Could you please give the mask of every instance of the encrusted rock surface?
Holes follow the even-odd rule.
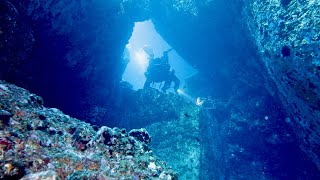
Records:
[[[129,135],[125,129],[102,127],[96,131],[91,125],[70,117],[64,114],[59,110],[54,108],[47,108],[43,106],[43,102],[41,98],[23,89],[7,83],[0,81],[0,108],[1,112],[0,147],[1,152],[0,161],[0,178],[17,179],[24,177],[24,179],[39,179],[42,177],[51,178],[58,177],[62,179],[115,179],[119,178],[126,179],[177,179],[177,174],[170,169],[164,162],[153,156],[152,152],[148,145],[136,138]],[[150,137],[146,131],[141,131],[135,130],[136,134],[144,134],[145,137]]]
[[[244,80],[234,84],[233,95],[227,99],[208,97],[202,106],[196,106],[194,102],[185,101],[186,91],[178,95],[172,93],[166,94],[154,89],[147,89],[135,91],[124,90],[124,95],[119,97],[119,109],[114,111],[121,114],[118,119],[119,127],[134,128],[144,127],[150,134],[152,138],[150,145],[154,153],[179,173],[179,178],[184,179],[282,179],[288,179],[304,177],[308,179],[317,179],[319,176],[315,166],[309,161],[299,148],[296,136],[289,125],[290,118],[288,118],[278,98],[271,96],[256,76],[251,76],[257,80],[248,82]],[[144,141],[148,136],[143,136],[143,131],[136,133],[130,132]]]
[[[248,23],[252,37],[258,48],[262,59],[271,77],[274,81],[280,93],[282,101],[287,111],[292,117],[288,120],[295,130],[301,141],[301,147],[320,169],[320,82],[320,1],[314,0],[298,1],[300,0],[266,0],[251,1],[246,1],[246,7],[244,14],[245,19]]]
[[[199,126],[200,108],[193,103],[185,100],[183,95],[179,95],[171,93],[165,94],[155,89],[143,89],[132,93],[125,92],[124,102],[122,102],[118,111],[123,112],[119,121],[119,127],[134,128],[144,127],[150,134],[152,138],[150,145],[156,155],[158,156],[179,173],[179,178],[184,179],[197,179],[201,178],[199,173],[201,165],[201,155],[202,147],[200,143],[201,136]],[[137,137],[147,143],[150,141],[148,137],[143,134],[144,130],[137,133],[134,131],[130,131],[130,135]]]

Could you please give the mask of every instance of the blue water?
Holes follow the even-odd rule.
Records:
[[[180,116],[175,110],[180,108],[182,104],[173,104],[169,97],[182,98],[201,110],[199,121],[200,135],[195,140],[201,143],[202,156],[199,175],[201,179],[320,179],[320,171],[309,157],[300,148],[300,140],[292,123],[292,117],[286,111],[278,94],[278,90],[262,62],[261,57],[242,18],[243,1],[217,1],[212,8],[209,1],[205,2],[200,1],[189,6],[173,6],[164,7],[163,1],[153,1],[149,8],[153,8],[152,13],[141,8],[146,2],[130,6],[133,1],[124,1],[121,6],[116,2],[98,0],[94,2],[84,1],[79,2],[55,1],[44,1],[39,7],[32,1],[22,1],[12,0],[9,4],[2,0],[0,4],[1,51],[0,78],[25,88],[43,97],[46,106],[59,108],[65,113],[95,125],[119,126],[129,129],[143,127],[169,119],[179,120]],[[164,103],[157,106],[143,89],[146,78],[144,74],[149,64],[147,53],[142,49],[146,45],[152,47],[155,57],[161,57],[164,50],[174,48],[169,54],[169,62],[181,82],[177,95],[167,94],[160,91],[164,83],[152,84],[152,88],[159,90],[155,97],[163,97]],[[188,14],[188,8],[206,3],[210,4]],[[169,8],[187,10],[182,14],[174,14]],[[205,100],[206,104],[197,106],[196,102],[197,98]],[[291,2],[283,0],[282,2],[286,7]],[[135,121],[139,117],[147,122]],[[167,92],[175,93],[172,87]],[[132,7],[125,11],[120,8]],[[189,112],[183,112],[186,118]],[[144,117],[149,113],[153,117]],[[130,118],[130,113],[135,116]]]

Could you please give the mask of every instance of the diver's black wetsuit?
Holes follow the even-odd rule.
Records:
[[[174,83],[174,90],[177,92],[179,88],[180,84],[180,80],[178,79],[174,73],[170,73],[168,76],[168,77],[165,81],[165,83],[163,87],[162,86],[162,91],[165,92],[169,89],[173,81]]]
[[[144,83],[144,88],[149,88],[152,82],[153,83],[157,83],[165,81],[165,83],[162,89],[165,93],[166,91],[166,90],[170,88],[172,82],[176,83],[175,84],[174,88],[177,92],[180,84],[180,80],[175,75],[173,70],[170,70],[170,65],[168,59],[168,54],[171,50],[164,52],[162,57],[160,58],[150,59],[149,61],[149,65],[146,72],[145,73],[146,79],[147,77],[145,84]]]

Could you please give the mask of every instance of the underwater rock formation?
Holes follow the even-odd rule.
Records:
[[[111,109],[116,114],[120,114],[118,120],[118,126],[122,128],[139,128],[143,127],[149,131],[152,138],[150,145],[154,153],[179,173],[179,178],[186,179],[218,179],[222,177],[229,179],[239,179],[243,178],[256,179],[276,179],[302,177],[310,179],[316,179],[320,177],[316,168],[306,157],[299,148],[296,136],[289,124],[286,114],[278,98],[271,96],[268,90],[263,87],[266,83],[258,76],[252,76],[253,81],[247,82],[243,79],[234,84],[232,96],[228,98],[212,98],[207,100],[203,106],[197,106],[192,102],[185,99],[183,95],[165,94],[154,89],[148,89],[132,91],[124,87],[123,94],[118,97],[118,108]],[[143,131],[138,133],[133,131],[140,140],[149,140],[148,136],[143,136]],[[100,120],[99,124],[109,123]],[[256,83],[259,79],[263,82]]]
[[[120,80],[125,67],[120,61],[123,50],[133,30],[134,22],[148,18],[148,11],[143,7],[148,5],[134,1],[108,1],[100,0],[96,1],[34,0],[21,1],[17,0],[5,0],[0,2],[1,13],[0,34],[0,78],[30,90],[44,97],[49,105],[53,105],[76,117],[80,117],[78,111],[84,111],[83,107],[93,104],[103,104],[105,99],[112,100],[113,92]],[[63,103],[58,99],[64,99]]]
[[[132,92],[125,91],[122,95],[122,102],[119,102],[119,109],[113,109],[117,112],[122,113],[118,121],[118,127],[133,128],[139,128],[144,127],[150,134],[152,139],[150,146],[153,150],[155,155],[166,161],[166,163],[179,173],[179,178],[184,179],[197,179],[201,178],[199,173],[201,164],[201,147],[200,140],[202,136],[200,133],[199,125],[200,109],[192,102],[188,102],[181,96],[171,93],[165,94],[155,89],[145,89]],[[138,138],[147,143],[150,141],[148,136],[144,135],[143,131],[137,133],[136,130],[128,132],[130,135]]]
[[[19,19],[23,18],[26,28],[32,30],[23,33],[31,34],[33,38],[26,38],[18,44],[34,44],[30,56],[29,63],[23,67],[14,65],[15,72],[9,74],[5,73],[0,78],[8,80],[13,83],[26,88],[44,97],[49,105],[57,107],[74,116],[89,120],[89,117],[82,113],[93,106],[108,106],[112,108],[114,99],[122,73],[125,67],[121,61],[121,54],[133,30],[134,22],[146,20],[151,18],[160,34],[188,61],[203,71],[207,71],[211,75],[226,76],[226,72],[231,72],[234,67],[239,67],[247,57],[248,46],[245,41],[237,40],[231,37],[245,37],[240,20],[234,17],[239,8],[237,3],[229,3],[222,1],[209,1],[205,0],[197,1],[192,0],[184,1],[151,1],[147,0],[139,1],[106,2],[101,0],[92,2],[86,1],[70,1],[46,0],[25,1],[12,0],[4,2],[10,2],[17,11]],[[209,59],[213,62],[209,69],[205,59]],[[221,91],[232,88],[228,82]],[[238,52],[236,56],[230,56],[230,50],[234,53]],[[7,69],[8,65],[1,63],[2,68]],[[11,21],[0,26],[12,25]],[[212,47],[212,41],[219,45]],[[221,11],[229,11],[228,16]],[[25,27],[17,24],[15,28]],[[197,42],[188,43],[193,40]],[[212,16],[217,17],[212,20]],[[64,99],[63,103],[60,99]]]
[[[176,170],[182,172],[182,177],[204,177],[207,173],[209,178],[227,175],[235,178],[244,177],[249,174],[253,178],[266,178],[283,166],[279,165],[279,155],[288,159],[300,153],[282,154],[288,146],[296,150],[295,137],[287,130],[289,123],[295,130],[295,134],[300,138],[303,150],[320,168],[319,153],[319,86],[319,1],[277,0],[262,1],[188,0],[183,1],[177,0],[84,1],[46,0],[5,0],[0,2],[1,13],[0,34],[0,78],[5,78],[42,95],[48,104],[57,106],[69,114],[85,117],[87,121],[125,127],[146,127],[152,137],[151,147]],[[124,67],[120,57],[133,29],[133,22],[152,18],[157,30],[172,47],[202,73],[194,81],[199,83],[190,88],[194,94],[224,98],[214,100],[218,107],[212,111],[199,113],[199,109],[187,104],[174,95],[165,95],[152,91],[139,91],[135,93],[127,89],[123,98],[129,102],[122,103],[117,94],[121,89],[118,84]],[[41,135],[47,133],[53,136],[65,136],[65,132],[47,122],[55,112],[38,114],[37,120],[28,123],[26,133],[33,130]],[[88,127],[77,127],[75,123],[68,131],[75,147],[83,154],[93,147],[85,146],[92,140],[83,134],[93,134],[100,129],[96,126]],[[126,133],[119,129],[102,128],[98,135],[110,146],[114,145],[113,140]],[[0,117],[5,127],[16,126],[10,124],[12,119],[18,122],[16,112],[5,109],[0,111]],[[290,116],[283,112],[277,101],[269,101],[261,97],[277,98],[278,92],[286,110]],[[43,102],[40,97],[33,95],[29,98],[32,105],[41,107]],[[4,153],[15,144],[4,139],[0,142]],[[267,159],[255,149],[269,154],[271,158]],[[6,92],[8,88],[5,83],[1,88],[0,94]],[[137,133],[138,139],[149,139],[142,133]],[[22,166],[16,164],[16,172],[23,172]],[[264,64],[259,64],[260,59],[256,56],[257,48]],[[300,173],[297,167],[291,167],[287,169]],[[245,18],[238,18],[242,9]],[[50,172],[46,171],[41,174],[55,176]],[[12,168],[11,164],[3,164],[5,168]],[[228,106],[230,98],[235,106]],[[64,170],[56,170],[60,177]],[[270,170],[270,164],[274,166],[274,171]],[[274,108],[267,112],[260,110]],[[271,77],[275,84],[269,83]],[[248,22],[250,31],[246,30]],[[270,94],[266,93],[264,89],[268,89]],[[79,114],[88,110],[87,114]],[[66,117],[58,112],[58,116]],[[243,103],[244,98],[249,104]],[[155,164],[149,164],[153,169]],[[231,170],[224,167],[234,167]],[[288,177],[282,174],[278,177]],[[211,160],[215,161],[210,167]],[[249,144],[243,142],[248,139]],[[251,41],[249,32],[253,37]]]
[[[59,110],[54,108],[47,108],[43,106],[43,102],[40,97],[30,93],[28,91],[10,84],[0,81],[0,118],[1,122],[0,137],[0,167],[0,178],[11,179],[39,179],[42,177],[58,177],[62,179],[110,179],[115,178],[136,179],[177,179],[177,174],[170,169],[164,162],[155,157],[147,144],[135,137],[130,136],[124,129],[115,128],[111,128],[104,126],[96,131],[91,125],[64,114]],[[143,134],[147,137],[148,132],[144,131],[134,130],[136,134]]]
[[[253,39],[257,46],[262,59],[267,69],[269,74],[275,83],[280,95],[283,104],[287,111],[291,116],[288,120],[299,137],[301,143],[301,147],[320,169],[320,82],[320,56],[320,1],[301,1],[297,0],[285,1],[265,1],[259,0],[257,1],[246,1],[246,7],[244,11],[244,18],[247,22]]]

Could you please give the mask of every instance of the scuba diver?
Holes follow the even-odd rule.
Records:
[[[180,83],[180,81],[175,74],[175,70],[174,69],[170,69],[169,73],[166,80],[165,81],[163,88],[162,86],[162,91],[165,92],[171,87],[172,82],[174,83],[174,87],[173,87],[176,93],[177,92],[178,92],[179,87]]]
[[[150,88],[150,85],[153,83],[165,82],[164,85],[161,89],[162,91],[166,93],[166,92],[171,86],[172,82],[174,82],[174,88],[176,93],[179,88],[180,82],[180,81],[176,76],[174,70],[170,68],[168,53],[173,50],[171,49],[163,52],[163,56],[160,58],[154,58],[153,50],[148,46],[144,46],[144,50],[149,56],[149,65],[146,72],[145,73],[146,80],[144,84],[144,88]]]

